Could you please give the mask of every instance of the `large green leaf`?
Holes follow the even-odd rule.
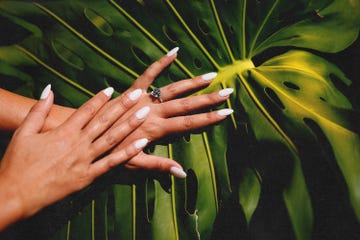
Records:
[[[180,46],[179,58],[153,83],[158,86],[211,71],[218,71],[218,76],[209,87],[197,93],[210,92],[220,88],[233,87],[236,91],[226,105],[235,109],[234,116],[223,122],[200,133],[195,133],[172,140],[168,145],[156,145],[151,153],[176,159],[184,166],[189,176],[186,180],[178,180],[163,174],[157,175],[116,171],[92,186],[90,195],[87,190],[72,199],[63,227],[42,231],[56,239],[113,239],[200,239],[236,238],[249,234],[255,237],[308,239],[322,230],[317,227],[324,225],[331,228],[321,216],[323,208],[318,199],[325,197],[316,182],[327,183],[320,173],[324,164],[328,165],[342,192],[347,193],[338,204],[351,203],[351,214],[344,219],[360,218],[360,196],[358,192],[360,165],[360,143],[357,125],[359,113],[353,110],[348,100],[335,86],[341,83],[348,86],[351,82],[337,67],[315,53],[320,52],[334,53],[343,50],[356,40],[360,25],[360,0],[279,0],[263,1],[257,0],[189,1],[112,1],[59,0],[34,2],[20,1],[0,1],[0,22],[15,34],[1,34],[0,73],[6,87],[11,90],[32,97],[48,82],[52,82],[58,103],[77,107],[96,92],[109,85],[115,86],[120,94],[153,61],[175,46]],[[63,208],[53,208],[54,214]],[[263,224],[269,227],[258,229]]]

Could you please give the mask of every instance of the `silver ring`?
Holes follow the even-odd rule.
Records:
[[[161,96],[161,92],[159,88],[155,87],[151,92],[150,94],[152,94],[150,95],[158,99],[160,102],[161,103],[163,102]]]

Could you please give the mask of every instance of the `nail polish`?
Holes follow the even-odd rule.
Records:
[[[234,89],[232,88],[226,88],[221,90],[220,90],[218,94],[220,95],[218,96],[224,97],[229,96],[232,92],[233,94]]]
[[[206,74],[205,74],[201,76],[202,80],[209,81],[213,80],[217,75],[217,73],[215,72],[211,72]]]
[[[51,84],[48,84],[44,89],[41,94],[40,99],[46,99],[48,97],[51,90]]]
[[[150,107],[146,106],[137,111],[135,115],[137,119],[142,120],[140,119],[144,119],[149,112],[150,111]]]
[[[226,116],[232,114],[234,112],[233,109],[220,109],[222,110],[218,110],[217,113],[219,116]]]
[[[144,138],[140,139],[136,141],[135,140],[134,147],[139,150],[144,148],[147,144],[148,143],[148,139]]]
[[[142,94],[142,89],[137,89],[133,91],[129,94],[129,98],[133,101],[137,100]]]
[[[174,48],[167,53],[166,55],[169,57],[177,53],[179,49],[179,47],[176,47]]]
[[[109,87],[107,88],[102,91],[106,96],[111,97],[114,91],[114,88],[113,87]]]
[[[187,174],[181,169],[177,167],[171,167],[170,170],[170,174],[178,178],[186,178]]]

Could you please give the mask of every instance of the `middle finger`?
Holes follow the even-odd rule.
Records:
[[[111,126],[135,104],[142,94],[142,89],[137,89],[133,91],[122,95],[115,99],[114,99],[101,109],[97,115],[91,120],[83,130],[87,135],[90,139],[95,139],[107,129]]]
[[[93,142],[91,148],[94,154],[94,156],[98,156],[114,147],[115,145],[124,140],[124,138],[137,128],[144,120],[150,111],[150,107],[146,106],[137,111],[134,115],[124,121],[117,122],[97,139]]]

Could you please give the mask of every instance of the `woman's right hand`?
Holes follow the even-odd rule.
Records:
[[[212,72],[200,76],[175,82],[159,88],[161,93],[161,102],[149,93],[143,94],[140,100],[136,103],[136,107],[140,107],[146,105],[150,106],[152,110],[147,118],[141,126],[135,130],[112,151],[117,151],[127,144],[144,135],[150,141],[155,141],[171,134],[176,134],[186,132],[205,127],[223,120],[234,111],[227,108],[211,112],[207,111],[203,113],[193,114],[194,111],[213,107],[227,100],[233,91],[231,88],[224,89],[208,94],[183,97],[188,94],[199,89],[207,87],[218,74]],[[178,177],[185,177],[186,175],[181,169],[173,168],[173,162],[169,159],[153,155],[148,155],[141,152],[125,163],[125,166],[130,169],[139,169],[158,170],[168,172]],[[146,70],[125,93],[137,89],[141,89],[145,92],[159,74],[175,60],[178,48],[175,48],[167,54],[149,66]],[[134,108],[125,114],[130,115],[134,110]]]

